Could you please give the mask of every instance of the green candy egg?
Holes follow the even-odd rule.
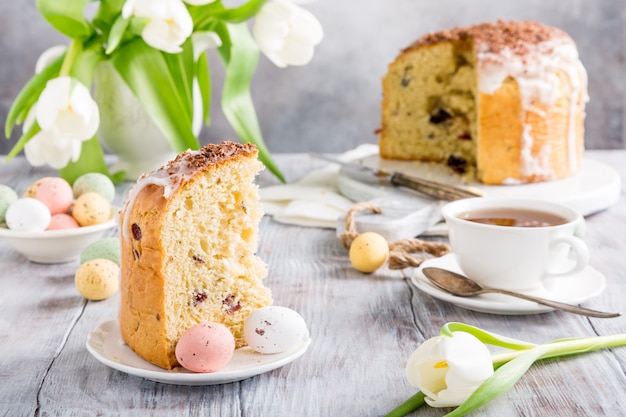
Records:
[[[0,223],[3,223],[5,220],[5,215],[7,210],[10,205],[18,199],[18,195],[13,189],[6,185],[0,184]]]
[[[119,238],[115,237],[108,237],[95,242],[86,247],[81,253],[80,262],[82,264],[90,260],[100,258],[107,259],[115,263],[119,266],[120,264],[121,250]]]
[[[75,199],[88,192],[94,192],[100,194],[110,202],[115,198],[115,188],[113,183],[106,175],[95,172],[91,172],[82,175],[76,179],[72,187]]]

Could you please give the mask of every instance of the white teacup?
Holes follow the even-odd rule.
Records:
[[[531,290],[542,286],[545,278],[565,277],[583,270],[588,265],[589,257],[587,245],[574,234],[578,226],[583,225],[584,220],[581,214],[569,207],[558,203],[537,200],[487,197],[478,197],[453,201],[443,206],[442,214],[448,226],[451,248],[462,271],[470,278],[487,287],[499,288],[517,291]],[[515,218],[529,217],[534,219],[534,226],[508,225],[491,224],[493,219],[501,216]],[[468,217],[487,217],[488,224],[468,219]],[[576,262],[567,261],[571,252]],[[498,222],[513,223],[510,220]]]

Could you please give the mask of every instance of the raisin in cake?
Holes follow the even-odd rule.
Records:
[[[182,333],[199,322],[210,321],[224,323],[234,335],[237,347],[244,346],[243,327],[245,318],[254,310],[271,304],[271,293],[261,282],[267,273],[265,264],[256,254],[259,221],[263,215],[254,179],[263,166],[257,159],[257,150],[253,145],[225,142],[219,145],[209,145],[197,151],[186,151],[163,167],[141,177],[130,191],[121,215],[120,235],[122,244],[120,329],[124,340],[139,356],[163,368],[170,369],[178,365],[175,356],[175,346]]]
[[[579,170],[584,146],[584,120],[587,97],[587,76],[573,41],[565,32],[534,22],[499,21],[433,33],[424,36],[403,51],[390,65],[383,81],[382,122],[379,142],[381,158],[428,161],[446,164],[458,172],[469,173],[485,184],[515,184],[547,181],[567,177]]]

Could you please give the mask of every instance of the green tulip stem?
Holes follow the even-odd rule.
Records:
[[[66,76],[70,75],[73,64],[77,56],[82,49],[82,44],[79,40],[73,39],[70,43],[67,49],[66,54],[61,67],[59,74],[59,76]]]

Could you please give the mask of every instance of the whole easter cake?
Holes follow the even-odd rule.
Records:
[[[383,82],[382,120],[379,143],[381,158],[425,161],[446,164],[457,172],[473,176],[484,184],[518,184],[548,181],[570,176],[579,171],[584,147],[584,120],[587,97],[587,76],[573,40],[563,31],[534,22],[499,21],[427,34],[405,49],[389,66]]]
[[[129,193],[121,215],[121,304],[119,319],[122,338],[139,356],[163,368],[170,369],[179,365],[175,355],[176,344],[183,333],[198,323],[213,322],[224,324],[234,335],[236,348],[245,345],[243,331],[244,321],[252,311],[272,304],[271,293],[261,282],[268,272],[264,263],[257,255],[258,225],[263,214],[254,179],[263,166],[257,158],[258,151],[253,145],[225,142],[218,145],[210,144],[197,151],[186,151],[164,166],[139,178]]]

